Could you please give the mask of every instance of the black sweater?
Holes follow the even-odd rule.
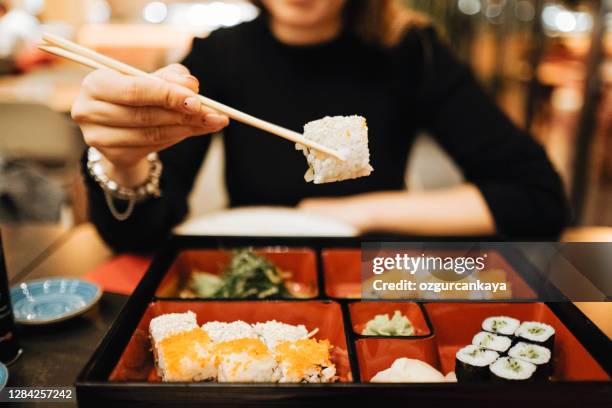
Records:
[[[194,39],[192,51],[183,62],[200,81],[203,94],[268,121],[299,131],[305,123],[325,116],[358,114],[368,119],[372,176],[349,181],[320,185],[306,183],[303,179],[306,163],[302,153],[295,151],[292,143],[234,121],[224,132],[226,166],[225,175],[231,206],[256,205],[295,205],[305,197],[337,197],[375,191],[403,190],[408,153],[417,130],[428,130],[461,168],[466,179],[478,186],[491,210],[500,235],[510,238],[556,236],[564,225],[567,213],[562,185],[541,147],[526,133],[516,128],[477,84],[469,69],[457,60],[432,29],[414,29],[408,32],[397,47],[386,49],[366,45],[347,31],[331,42],[314,46],[289,46],[281,43],[270,33],[264,17],[255,21],[216,31],[207,39]],[[158,245],[187,213],[187,199],[210,142],[210,137],[192,137],[160,153],[165,168],[161,182],[163,197],[139,204],[130,218],[123,222],[116,221],[109,212],[99,187],[87,176],[91,218],[106,241],[117,250],[148,250]]]

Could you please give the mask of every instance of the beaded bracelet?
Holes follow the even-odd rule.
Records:
[[[160,183],[160,179],[163,167],[157,153],[150,153],[147,157],[150,167],[149,174],[146,181],[139,186],[132,188],[121,186],[115,181],[110,179],[106,173],[102,161],[102,154],[95,148],[89,147],[87,154],[87,168],[90,175],[98,184],[103,190],[108,208],[115,219],[123,221],[129,218],[133,211],[137,202],[143,201],[151,196],[156,197],[161,197]],[[114,200],[117,199],[127,201],[127,208],[122,212],[117,209]]]

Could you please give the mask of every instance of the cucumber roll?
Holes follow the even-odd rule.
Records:
[[[551,326],[544,323],[531,321],[521,323],[515,334],[519,341],[527,342],[545,347],[552,351],[554,345],[555,329]]]
[[[498,352],[502,354],[506,353],[511,346],[512,342],[510,338],[505,336],[497,335],[489,332],[481,331],[474,336],[472,342],[473,345],[477,346]]]
[[[550,350],[544,347],[533,344],[523,342],[519,342],[509,350],[508,355],[511,357],[532,363],[536,365],[536,370],[535,377],[539,379],[546,380],[552,375],[552,362]]]
[[[458,382],[482,382],[490,379],[490,371],[488,366],[496,360],[498,359],[499,355],[496,351],[489,350],[473,345],[469,345],[459,350],[456,354],[455,371]]]
[[[505,316],[494,316],[488,318],[483,321],[482,326],[482,330],[496,334],[512,337],[520,325],[520,321],[514,318],[509,317]]]
[[[492,364],[489,367],[493,380],[502,381],[528,381],[532,380],[537,367],[530,362],[510,357],[501,357]]]

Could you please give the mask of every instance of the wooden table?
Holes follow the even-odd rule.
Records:
[[[78,374],[101,340],[127,300],[127,296],[105,293],[98,306],[81,317],[53,326],[34,328],[21,328],[21,341],[24,353],[10,368],[9,386],[68,386],[73,384]],[[32,226],[1,226],[2,230],[11,284],[24,280],[50,276],[81,276],[105,261],[111,259],[112,253],[100,239],[92,225],[86,224],[70,229],[52,225]],[[578,304],[582,311],[612,339],[612,302],[607,303],[582,303]]]

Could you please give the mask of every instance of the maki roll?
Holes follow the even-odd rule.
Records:
[[[554,345],[555,330],[552,326],[539,322],[530,321],[526,322],[523,322],[516,331],[517,340],[542,346],[552,350]]]
[[[532,380],[537,367],[530,362],[510,357],[501,357],[489,366],[490,371],[493,379],[500,381],[527,381]]]
[[[491,350],[496,351],[502,354],[506,353],[511,346],[512,342],[510,338],[505,336],[497,335],[489,332],[481,331],[474,336],[472,342],[473,345],[477,346]]]
[[[507,336],[513,336],[518,328],[519,328],[520,322],[519,320],[509,317],[505,316],[493,316],[495,317],[490,317],[484,320],[482,324],[482,330],[492,333]]]
[[[550,350],[544,347],[537,345],[523,342],[519,342],[509,350],[508,355],[513,358],[527,361],[536,365],[536,372],[535,376],[539,379],[548,379],[552,374],[552,363]]]
[[[488,366],[496,360],[498,359],[499,355],[496,351],[490,350],[474,345],[469,345],[459,350],[456,354],[455,371],[458,382],[480,382],[490,380],[490,371]]]
[[[336,381],[336,367],[331,361],[330,353],[332,347],[328,340],[305,339],[301,339],[296,341],[287,341],[278,344],[275,349],[275,356],[279,364],[280,376],[280,383],[328,383]]]
[[[275,358],[263,342],[259,339],[247,338],[226,341],[219,343],[215,346],[216,358],[218,370],[218,382],[222,383],[227,382],[252,382],[256,383],[265,382],[274,382],[278,381],[280,373],[277,369],[277,364]]]
[[[195,314],[191,311],[184,313],[174,313],[162,315],[152,319],[149,328],[158,376],[165,382],[209,380],[215,378],[217,371],[213,350],[213,343],[207,333],[198,326]]]
[[[358,116],[337,116],[333,117],[327,117],[307,123],[304,127],[304,137],[313,141],[321,143],[328,147],[335,149],[345,155],[345,161],[340,161],[328,155],[296,143],[296,149],[303,151],[308,163],[308,169],[304,177],[306,181],[318,184],[333,182],[369,176],[373,170],[370,164],[370,156],[368,144],[368,128],[365,118]]]

